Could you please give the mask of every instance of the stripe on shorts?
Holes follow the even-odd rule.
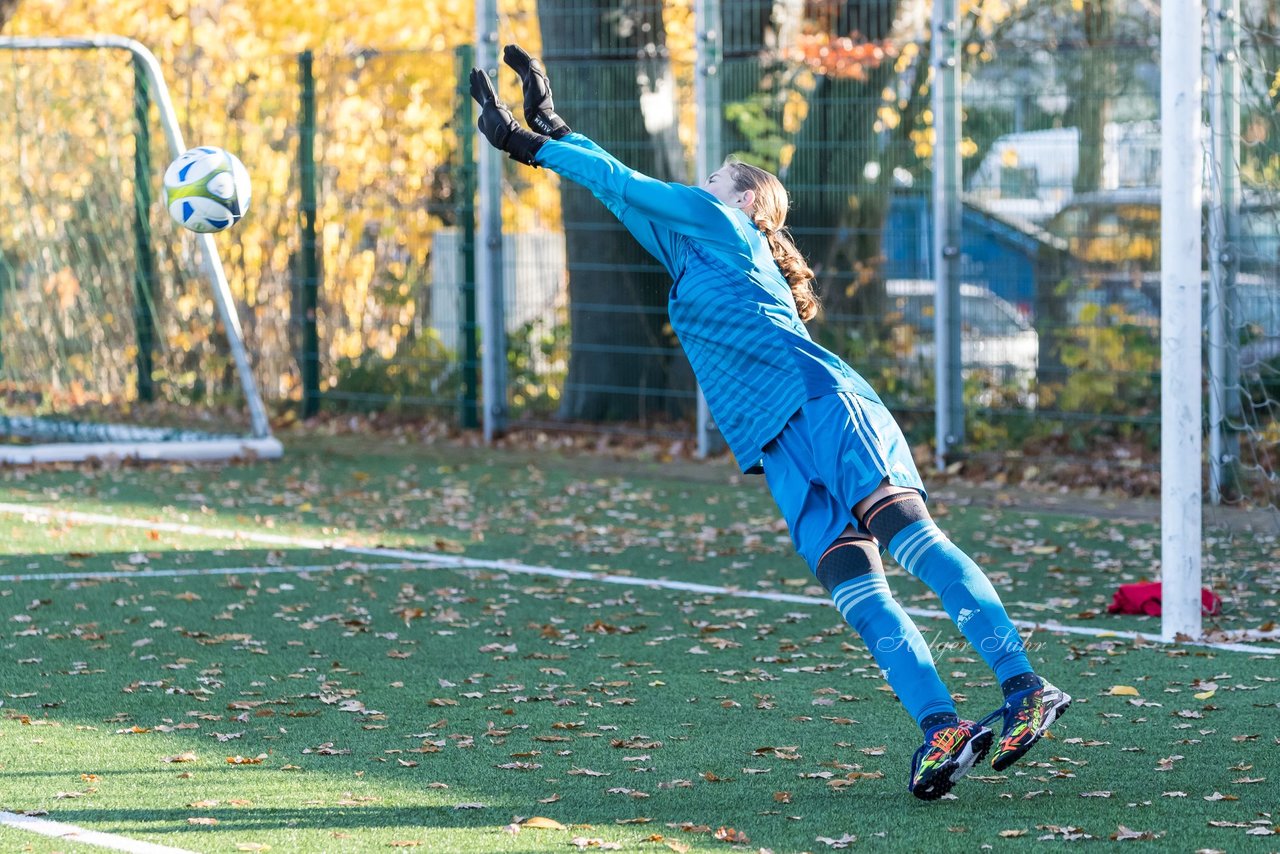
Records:
[[[848,411],[855,433],[866,449],[868,457],[873,461],[878,471],[883,475],[888,475],[888,470],[884,460],[877,436],[867,421],[865,412],[861,404],[853,400],[856,395],[850,392],[840,392],[839,396]]]

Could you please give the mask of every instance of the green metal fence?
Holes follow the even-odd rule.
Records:
[[[277,410],[390,412],[467,428],[480,425],[484,310],[475,287],[478,263],[500,248],[506,427],[556,427],[694,438],[698,411],[697,387],[664,315],[668,277],[592,196],[539,170],[502,162],[502,246],[477,246],[477,163],[482,151],[464,84],[473,46],[456,43],[431,50],[278,56],[228,95],[206,80],[187,99],[190,142],[213,142],[238,152],[255,177],[252,215],[220,240],[263,393]],[[533,4],[502,1],[491,26],[499,44],[517,41],[545,59],[564,118],[635,168],[667,180],[690,182],[728,153],[776,170],[792,193],[791,228],[819,277],[825,310],[812,333],[870,378],[920,442],[929,440],[934,403],[932,119],[929,21],[892,2],[803,3],[766,0],[544,0]],[[1097,430],[1154,441],[1158,390],[1158,20],[1120,0],[1111,4],[985,4],[963,16],[961,322],[965,410],[975,445],[1064,437],[1083,444]],[[1260,363],[1258,399],[1270,407],[1277,284],[1274,230],[1276,203],[1274,49],[1255,25],[1242,89],[1246,224],[1257,233],[1238,270],[1253,313],[1244,333]],[[145,243],[156,245],[154,289],[164,290],[174,248],[150,215],[132,233],[128,271],[146,291]],[[102,84],[129,119],[132,78]],[[518,104],[515,75],[495,67],[502,96]]]

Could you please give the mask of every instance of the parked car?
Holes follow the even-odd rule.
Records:
[[[1039,350],[1038,333],[1013,305],[983,286],[963,282],[960,287],[961,361],[966,370],[977,369],[993,373],[999,382],[1014,382],[1024,390],[1029,389],[1035,377]],[[913,356],[923,361],[932,361],[934,354],[935,282],[928,279],[897,279],[886,281],[886,293],[890,312],[900,315],[903,321],[919,333],[913,346]]]

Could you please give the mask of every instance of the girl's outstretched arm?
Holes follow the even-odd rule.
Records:
[[[617,205],[625,206],[630,214],[649,220],[657,226],[694,239],[734,248],[742,246],[744,236],[738,224],[724,207],[709,193],[697,188],[657,180],[628,167],[580,134],[572,133],[561,140],[549,140],[536,152],[536,163],[589,189],[618,215]]]

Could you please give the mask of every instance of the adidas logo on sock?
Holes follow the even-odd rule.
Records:
[[[958,628],[963,628],[964,626],[977,612],[974,610],[966,608],[962,608],[957,616],[955,621]]]

